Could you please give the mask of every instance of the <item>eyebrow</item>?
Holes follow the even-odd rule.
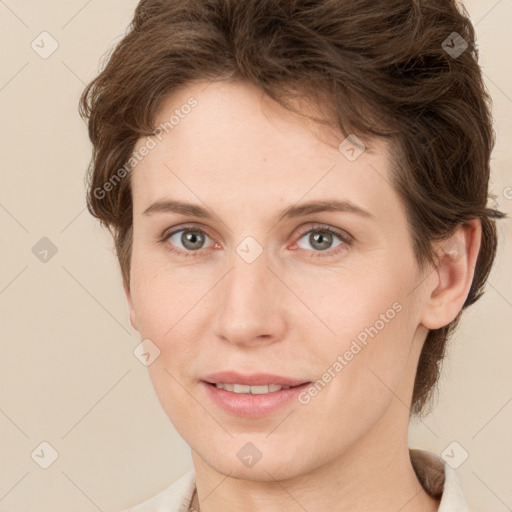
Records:
[[[323,212],[349,212],[370,219],[375,220],[375,216],[368,211],[348,200],[326,199],[328,200],[315,200],[303,203],[300,205],[291,205],[280,212],[277,219],[280,221],[286,218],[294,218],[311,214]],[[157,213],[175,213],[207,219],[213,219],[214,215],[207,209],[199,205],[191,203],[173,200],[162,200],[154,203],[144,210],[143,215],[149,215]]]

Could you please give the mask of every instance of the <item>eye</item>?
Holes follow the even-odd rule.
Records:
[[[295,245],[302,249],[309,250],[313,250],[312,256],[331,256],[344,250],[353,243],[353,238],[347,233],[343,231],[327,225],[319,225],[302,233]],[[215,246],[215,242],[201,229],[194,226],[185,226],[170,232],[165,233],[162,237],[162,241],[167,249],[181,256],[190,257],[198,256],[203,254],[202,249],[206,248],[205,243],[208,238],[212,242],[211,246]],[[299,242],[304,238],[311,247],[303,247]],[[338,243],[333,245],[337,237]],[[332,250],[339,246],[339,250]]]
[[[196,256],[199,251],[204,248],[205,240],[210,238],[203,230],[193,227],[187,227],[174,231],[173,231],[164,235],[163,240],[168,243],[168,248],[173,252],[182,253],[186,256]],[[173,246],[177,246],[179,250],[175,250]]]
[[[321,225],[302,233],[297,243],[300,248],[308,250],[312,247],[313,251],[327,254],[314,254],[311,256],[326,256],[336,254],[352,244],[352,237],[344,232],[326,225]],[[310,247],[303,247],[298,242],[304,238],[306,239],[306,244],[310,244]],[[339,243],[333,246],[333,242],[336,237],[339,241]],[[342,246],[340,249],[334,251],[330,249]]]

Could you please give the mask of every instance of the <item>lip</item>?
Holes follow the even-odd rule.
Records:
[[[265,394],[240,394],[217,388],[215,385],[201,380],[200,384],[209,398],[219,407],[224,411],[231,415],[246,418],[258,418],[266,416],[292,402],[305,389],[312,383],[310,381],[291,388]],[[222,379],[217,382],[225,382]],[[243,384],[243,382],[237,381],[238,383]]]
[[[208,375],[201,379],[202,381],[214,384],[218,383],[237,384],[250,385],[254,386],[259,385],[274,384],[284,386],[298,386],[307,382],[308,381],[263,373],[245,375],[232,371],[225,371]]]

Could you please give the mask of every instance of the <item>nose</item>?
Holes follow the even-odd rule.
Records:
[[[231,269],[216,288],[218,307],[215,320],[215,335],[227,342],[248,347],[274,343],[284,338],[289,319],[287,311],[287,304],[291,298],[286,297],[287,290],[273,272],[269,269],[270,263],[265,251],[254,261],[249,263],[237,254],[234,255]]]

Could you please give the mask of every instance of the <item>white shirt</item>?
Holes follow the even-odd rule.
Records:
[[[437,499],[441,498],[438,512],[471,512],[464,497],[458,476],[455,470],[436,454],[428,450],[416,449],[409,449],[411,462],[418,478],[425,490],[431,495]],[[190,470],[166,488],[147,500],[122,512],[187,512],[191,506],[191,502],[196,486],[194,470]]]

